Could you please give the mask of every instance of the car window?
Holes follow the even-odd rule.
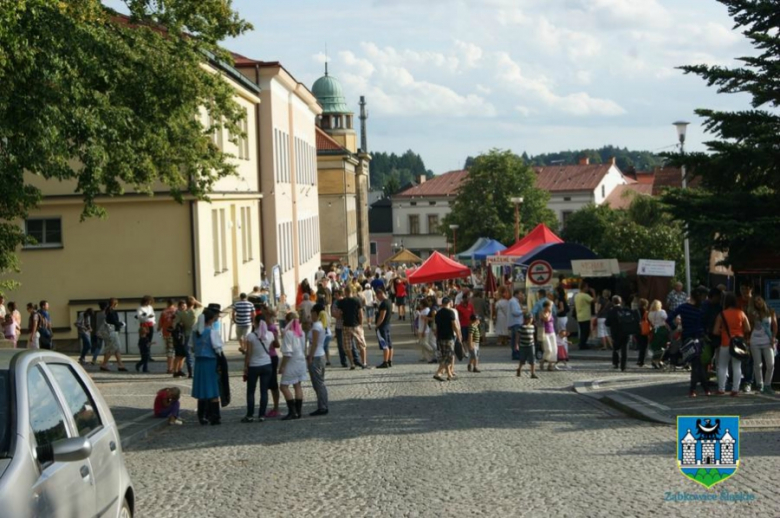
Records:
[[[41,369],[37,366],[31,368],[28,372],[27,382],[28,390],[28,401],[30,417],[30,425],[38,446],[46,445],[68,437],[65,422],[66,418],[59,403],[47,382]]]
[[[10,448],[11,426],[11,403],[9,371],[4,370],[0,372],[0,458],[8,457]]]
[[[101,421],[96,409],[94,402],[73,370],[71,366],[60,364],[48,364],[49,369],[60,388],[66,400],[70,412],[77,427],[79,436],[84,437],[88,435],[97,428],[101,426]]]

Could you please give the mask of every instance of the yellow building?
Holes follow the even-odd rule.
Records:
[[[319,181],[319,210],[323,221],[329,222],[321,228],[322,263],[338,262],[353,266],[367,264],[370,258],[368,219],[368,196],[370,155],[363,149],[358,148],[356,132],[354,128],[354,115],[348,108],[339,81],[329,74],[326,63],[325,74],[313,84],[312,91],[322,108],[322,113],[318,120],[317,147],[317,165]]]
[[[244,130],[247,135],[236,144],[231,143],[226,129],[213,135],[214,143],[236,157],[237,175],[218,180],[211,195],[211,203],[185,198],[183,205],[173,201],[162,184],[155,187],[153,196],[129,191],[121,197],[98,199],[107,210],[108,218],[80,221],[83,202],[74,181],[47,180],[31,175],[25,180],[41,189],[43,196],[40,206],[23,222],[27,232],[36,238],[38,244],[21,248],[18,253],[22,272],[11,277],[22,284],[7,295],[6,299],[15,301],[22,311],[27,302],[49,301],[55,342],[61,347],[78,336],[74,324],[80,312],[112,297],[120,298],[121,317],[128,324],[121,338],[124,345],[135,351],[138,325],[133,314],[142,296],[148,294],[156,298],[155,309],[162,309],[166,298],[178,299],[191,295],[204,302],[229,306],[240,291],[249,290],[261,280],[260,212],[261,196],[258,173],[257,124],[260,89],[228,65],[221,65],[216,71],[235,88],[235,99],[246,112]],[[152,352],[160,352],[162,344],[158,343]]]

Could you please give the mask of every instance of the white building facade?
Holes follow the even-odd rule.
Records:
[[[322,111],[311,92],[278,63],[259,62],[235,55],[237,68],[249,79],[260,87],[259,123],[260,187],[263,194],[262,212],[263,232],[263,261],[269,278],[275,266],[280,268],[283,292],[290,296],[295,294],[298,284],[307,278],[313,284],[315,273],[320,265],[320,227],[315,130],[315,119]]]

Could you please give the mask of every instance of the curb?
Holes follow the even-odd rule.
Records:
[[[578,394],[591,398],[620,411],[630,417],[658,424],[673,425],[676,421],[671,415],[671,408],[630,393],[618,390],[600,390],[600,383],[605,382],[611,383],[623,381],[634,381],[638,378],[618,378],[607,380],[577,381],[572,388]]]

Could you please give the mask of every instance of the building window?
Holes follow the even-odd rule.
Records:
[[[439,220],[439,215],[428,215],[428,234],[438,234]]]
[[[375,256],[373,255],[377,255],[377,242],[370,242],[370,255]]]
[[[212,209],[212,244],[214,267],[215,275],[221,273],[220,263],[221,259],[220,248],[219,216],[219,211],[216,209]]]
[[[601,188],[601,197],[604,198],[606,197],[605,192],[605,185],[602,185]]]
[[[409,235],[416,235],[420,234],[419,215],[409,215]]]
[[[436,201],[430,201],[429,204],[430,206],[434,206],[436,205]]]
[[[562,227],[565,227],[568,219],[573,213],[573,211],[563,211],[561,215],[562,215]]]
[[[571,201],[571,197],[564,197],[563,200],[564,202],[568,202]]]
[[[226,223],[226,218],[225,209],[219,209],[220,228],[221,262],[222,272],[226,272],[228,270],[227,265],[227,246]]]
[[[55,248],[62,247],[62,227],[60,218],[33,218],[25,220],[25,234],[36,242],[24,246],[26,248]]]
[[[416,206],[417,204],[417,202],[415,201],[413,201],[411,202],[410,203],[411,206]]]

